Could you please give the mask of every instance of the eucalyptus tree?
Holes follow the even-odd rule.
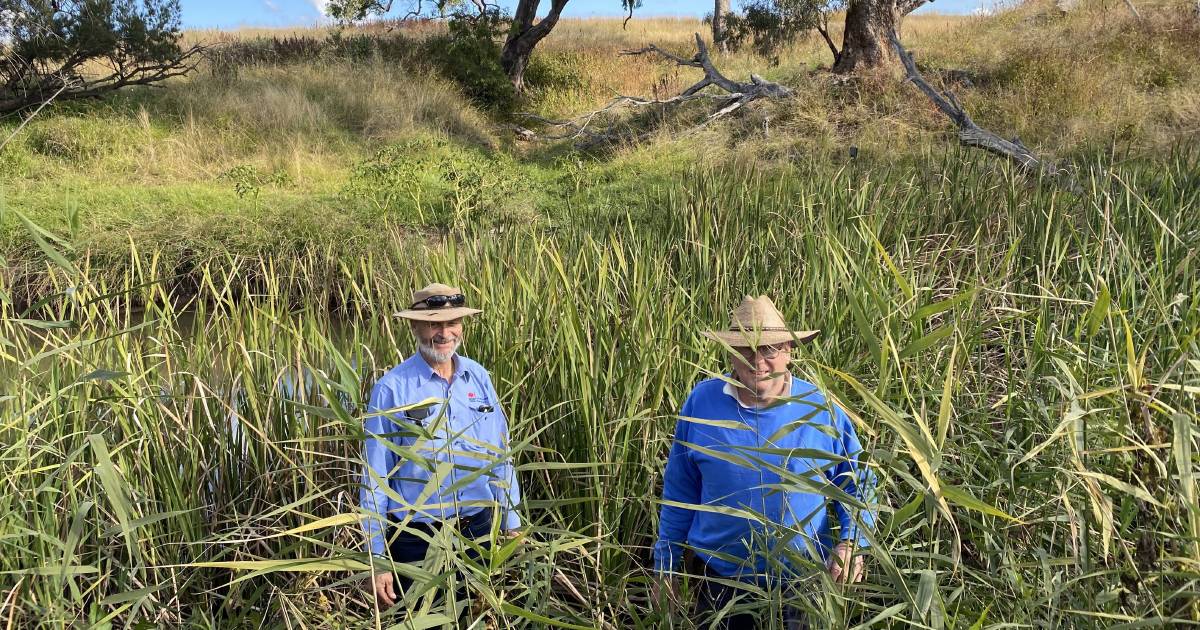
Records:
[[[500,65],[518,93],[524,89],[524,74],[534,49],[556,26],[569,0],[552,0],[548,12],[539,20],[537,16],[542,0],[518,0],[511,19],[505,19],[507,26],[504,43],[500,52]],[[445,17],[451,14],[460,19],[492,19],[502,14],[499,6],[486,0],[434,0],[427,5],[424,0],[416,0],[400,19],[418,18],[429,16]],[[371,16],[382,16],[393,10],[393,0],[330,0],[325,9],[329,16],[344,22],[358,21]],[[622,5],[630,10],[639,4],[640,0],[622,0]]]

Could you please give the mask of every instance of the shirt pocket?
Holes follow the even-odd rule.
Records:
[[[480,430],[477,422],[470,429],[455,439],[456,463],[469,470],[463,471],[469,473],[484,469],[484,476],[497,477],[496,470],[506,458],[501,445],[493,443],[499,440],[494,437],[490,439],[484,439],[490,432]],[[490,421],[490,419],[484,419],[480,421]]]
[[[500,443],[500,434],[495,425],[496,405],[485,396],[471,398],[467,411],[469,423],[465,430],[454,440],[458,458],[457,462],[470,469],[468,473],[481,469],[486,469],[485,476],[497,476],[496,469],[505,458],[504,445]]]
[[[480,395],[469,400],[466,406],[466,415],[467,421],[464,434],[474,440],[493,445],[498,439],[498,431],[495,425],[495,416],[498,412],[496,404],[485,395]]]

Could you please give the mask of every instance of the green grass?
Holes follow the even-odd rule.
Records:
[[[819,40],[800,41],[773,67],[745,52],[719,59],[732,77],[755,71],[798,88],[801,96],[689,134],[687,117],[638,120],[656,131],[647,143],[584,155],[565,143],[519,144],[503,116],[469,102],[462,89],[411,59],[412,43],[437,32],[436,25],[378,40],[364,57],[236,63],[152,89],[48,108],[0,152],[0,558],[0,619],[6,626],[386,627],[360,586],[367,567],[355,503],[365,397],[376,377],[412,350],[407,328],[389,315],[407,304],[412,289],[435,279],[461,284],[486,313],[469,323],[465,353],[491,368],[513,427],[530,535],[475,566],[452,554],[426,568],[449,577],[458,565],[483,599],[480,627],[694,627],[698,621],[646,599],[662,466],[680,402],[698,378],[722,370],[726,359],[698,331],[721,324],[743,294],[770,293],[791,320],[826,332],[800,352],[796,372],[827,387],[852,413],[881,481],[882,516],[866,584],[843,589],[814,569],[800,584],[808,599],[770,593],[809,609],[820,627],[1132,627],[1200,623],[1200,505],[1196,497],[1198,391],[1200,153],[1187,148],[1200,120],[1195,31],[1175,3],[1137,2],[1147,21],[1135,24],[1122,4],[1091,4],[1064,18],[1035,1],[990,18],[911,17],[904,37],[931,78],[950,68],[967,70],[976,86],[956,88],[978,122],[1079,167],[1085,194],[1076,196],[1016,174],[990,157],[956,148],[946,122],[913,90],[883,77],[838,83],[814,68],[830,60]],[[581,113],[618,94],[668,93],[691,82],[691,74],[615,53],[653,41],[684,50],[699,24],[689,20],[565,21],[536,53],[525,108],[555,117]],[[438,625],[443,603],[415,602],[420,623]],[[556,566],[585,599],[577,602],[553,575]],[[0,120],[0,139],[19,123]],[[220,34],[241,41],[262,33]]]
[[[797,88],[797,99],[757,105],[744,115],[698,132],[687,130],[696,108],[677,117],[646,116],[637,123],[657,130],[648,142],[583,156],[566,143],[517,143],[509,124],[530,122],[489,112],[463,95],[470,91],[438,75],[420,55],[437,25],[420,25],[387,34],[371,26],[372,41],[351,32],[335,42],[324,28],[297,32],[189,33],[188,37],[237,44],[201,71],[157,89],[132,89],[106,100],[58,104],[47,109],[0,153],[0,196],[49,227],[63,225],[63,208],[78,205],[83,227],[81,247],[118,259],[127,242],[160,243],[162,216],[178,248],[254,255],[275,246],[275,240],[220,242],[209,236],[226,217],[247,207],[282,218],[274,224],[286,233],[294,208],[332,218],[338,227],[380,221],[437,229],[457,218],[404,204],[384,210],[344,196],[357,168],[381,152],[423,141],[442,143],[439,153],[460,155],[460,165],[486,169],[496,199],[506,195],[507,178],[524,189],[488,217],[554,224],[619,207],[647,181],[670,181],[692,165],[769,168],[795,161],[841,166],[851,144],[869,165],[916,162],[954,142],[950,125],[916,90],[885,77],[839,83],[817,68],[830,62],[822,41],[810,36],[785,51],[776,67],[746,51],[721,56],[718,65],[732,78],[755,72]],[[1183,2],[1139,2],[1145,21],[1137,22],[1121,4],[1083,3],[1077,12],[1061,17],[1048,2],[1030,2],[992,17],[911,16],[905,23],[905,41],[936,85],[951,68],[971,77],[972,87],[950,82],[977,121],[1006,137],[1016,135],[1046,157],[1082,163],[1160,157],[1194,140],[1200,123],[1200,74],[1195,69],[1200,35]],[[626,31],[617,20],[567,20],[539,47],[529,71],[530,93],[517,108],[555,117],[572,116],[599,107],[615,94],[670,95],[694,81],[697,73],[644,57],[619,56],[620,50],[657,42],[685,54],[702,23],[679,19],[635,19]],[[11,220],[0,226],[0,245],[9,251],[34,252]],[[231,173],[255,173],[263,180],[255,194],[238,198]],[[442,197],[447,191],[434,162],[418,180],[431,184],[421,197]],[[304,221],[297,221],[294,242],[312,238]],[[292,36],[275,52],[264,35]],[[0,136],[7,137],[19,120],[0,120]],[[564,203],[564,188],[593,197]],[[360,235],[352,229],[328,239],[353,240]]]
[[[530,529],[526,543],[466,569],[495,627],[541,627],[545,618],[585,627],[693,627],[689,616],[666,617],[646,600],[648,548],[655,535],[658,485],[675,413],[692,383],[725,364],[717,349],[700,337],[745,293],[769,292],[791,320],[826,331],[799,354],[797,372],[824,385],[853,412],[881,484],[882,517],[865,585],[838,588],[815,570],[802,585],[821,627],[994,626],[1002,622],[1067,627],[1196,621],[1200,510],[1195,501],[1200,273],[1196,273],[1197,155],[1124,166],[1086,180],[1090,195],[1079,199],[993,171],[988,162],[958,154],[889,170],[786,169],[773,174],[700,168],[629,200],[628,217],[546,229],[519,224],[501,232],[467,226],[433,238],[395,231],[375,236],[378,246],[357,254],[315,245],[293,251],[202,259],[182,279],[156,246],[131,245],[120,278],[76,254],[77,274],[57,269],[38,325],[3,304],[3,492],[0,585],[17,626],[111,622],[224,627],[300,624],[369,627],[376,614],[360,587],[364,559],[354,500],[364,398],[375,378],[411,349],[406,328],[389,314],[406,304],[410,289],[435,278],[460,283],[486,313],[468,324],[466,353],[490,367],[511,419]],[[582,605],[552,583],[557,566],[587,600]],[[416,618],[436,624],[442,605],[429,601]],[[436,574],[464,560],[427,567]]]

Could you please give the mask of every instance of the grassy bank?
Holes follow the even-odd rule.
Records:
[[[568,142],[518,143],[509,125],[526,120],[488,110],[424,60],[420,43],[438,34],[436,25],[388,32],[372,27],[373,41],[350,31],[334,44],[326,30],[188,34],[191,39],[231,43],[214,63],[161,89],[129,90],[102,101],[55,104],[34,120],[0,153],[0,202],[70,236],[78,249],[112,262],[121,260],[130,241],[185,259],[361,242],[381,225],[417,232],[465,223],[539,222],[547,226],[619,211],[646,186],[674,180],[694,167],[772,169],[791,163],[845,167],[848,146],[857,146],[860,168],[915,164],[954,155],[949,125],[916,90],[885,78],[839,82],[818,68],[831,62],[822,42],[810,37],[785,50],[776,66],[746,51],[721,56],[718,65],[735,78],[758,72],[797,88],[797,99],[757,106],[745,115],[698,131],[688,129],[697,112],[636,121],[657,130],[647,143],[594,153],[575,153]],[[1044,155],[1083,165],[1157,159],[1194,140],[1200,125],[1200,39],[1182,3],[1139,3],[1145,20],[1135,20],[1123,5],[1089,2],[1064,17],[1047,2],[1032,2],[990,17],[910,16],[903,36],[930,78],[956,90],[977,121],[1007,137],[1015,135]],[[694,81],[693,73],[618,51],[654,42],[685,53],[700,22],[675,19],[634,19],[625,31],[618,20],[566,20],[539,49],[529,73],[530,93],[516,108],[554,117],[577,115],[602,105],[615,94],[670,95]],[[11,216],[0,221],[0,246],[10,254],[10,284],[42,287],[40,252]],[[391,199],[382,205],[367,188],[387,188]],[[0,136],[7,137],[19,120],[0,120]],[[265,34],[296,38],[273,49]]]
[[[113,279],[98,269],[56,270],[45,325],[22,321],[3,305],[3,478],[0,583],[16,626],[98,623],[235,627],[299,624],[374,627],[375,611],[358,586],[367,568],[354,504],[364,398],[373,380],[411,348],[405,328],[388,314],[407,303],[410,288],[435,278],[460,282],[486,314],[471,322],[465,352],[491,368],[512,423],[530,530],[524,542],[464,568],[484,602],[477,627],[692,627],[697,621],[646,601],[647,554],[655,532],[657,486],[676,411],[691,384],[724,362],[698,330],[718,325],[742,293],[770,292],[791,319],[827,332],[801,352],[797,372],[828,387],[852,412],[881,481],[882,516],[865,585],[836,587],[814,569],[801,588],[810,598],[768,594],[807,607],[823,627],[997,626],[1126,627],[1196,621],[1200,515],[1196,495],[1198,272],[1196,154],[1090,179],[1086,201],[996,176],[987,163],[955,156],[927,170],[836,171],[767,179],[757,172],[701,169],[655,191],[649,210],[607,225],[458,233],[424,242],[379,234],[380,247],[356,256],[318,248],[202,261],[190,274],[200,282],[171,297],[173,272],[153,246],[126,251],[128,275]],[[415,603],[420,624],[446,622],[440,603]],[[583,598],[579,601],[553,577],[556,566]],[[192,313],[171,305],[193,295]],[[450,565],[433,563],[428,571],[450,575]]]

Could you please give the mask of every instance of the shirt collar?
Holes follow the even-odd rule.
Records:
[[[730,380],[726,380],[722,390],[723,393],[733,398],[738,405],[743,409],[754,410],[760,408],[747,405],[737,396],[735,387]],[[791,395],[793,380],[791,373],[787,372],[784,377],[787,382],[786,387],[787,395]]]

